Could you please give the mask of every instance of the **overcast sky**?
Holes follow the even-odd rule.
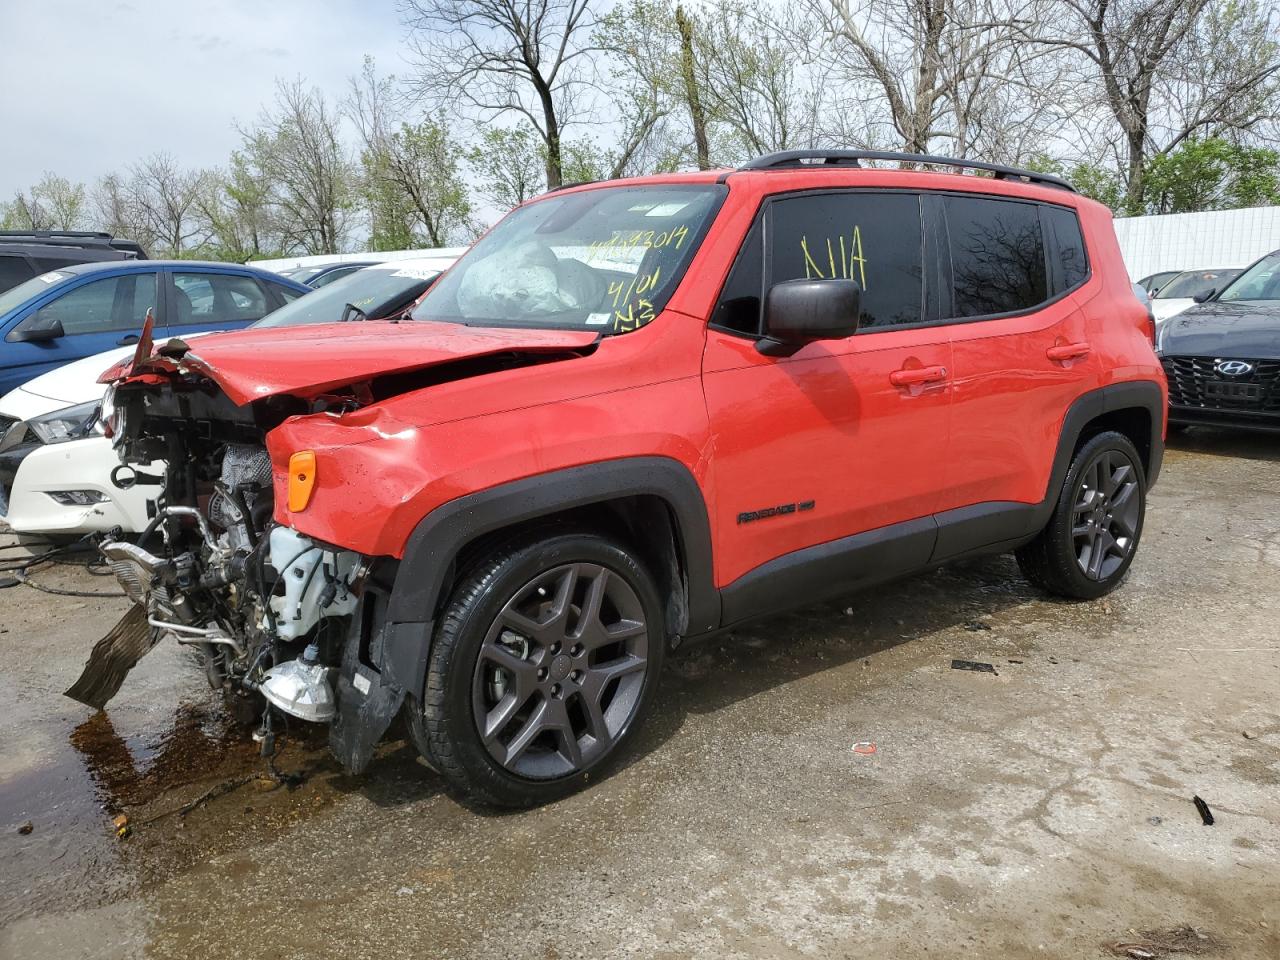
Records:
[[[0,0],[0,36],[5,40],[0,62],[0,199],[37,181],[46,169],[89,185],[99,176],[157,151],[169,151],[185,166],[221,165],[239,142],[234,123],[253,120],[273,93],[274,78],[300,76],[334,98],[345,94],[346,78],[359,72],[364,54],[374,55],[380,73],[402,73],[401,29],[393,0],[57,0]]]

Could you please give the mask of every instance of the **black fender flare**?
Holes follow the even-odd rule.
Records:
[[[1072,403],[1065,416],[1060,434],[1052,471],[1043,506],[1047,509],[1045,517],[1046,522],[1063,484],[1080,437],[1088,424],[1102,415],[1128,409],[1144,409],[1150,417],[1150,446],[1145,476],[1148,490],[1154,485],[1161,468],[1164,450],[1163,427],[1164,397],[1159,384],[1151,380],[1136,380],[1111,384],[1085,393]]]
[[[417,697],[421,692],[436,610],[457,553],[475,539],[510,526],[575,508],[638,495],[657,496],[669,506],[676,525],[688,589],[688,635],[713,631],[720,623],[720,598],[713,581],[711,528],[704,494],[689,469],[677,460],[658,455],[617,459],[553,471],[506,483],[446,502],[425,516],[410,535],[388,599],[387,630],[380,657],[384,680]]]

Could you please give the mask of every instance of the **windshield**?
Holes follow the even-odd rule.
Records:
[[[1220,293],[1217,298],[1220,301],[1255,300],[1280,300],[1280,250],[1264,257],[1246,270]]]
[[[72,274],[59,271],[50,271],[0,293],[0,316],[5,314],[48,290],[58,283],[71,277]]]
[[[348,314],[348,319],[377,319],[407,306],[421,294],[440,273],[436,270],[404,266],[397,269],[362,269],[345,276],[274,311],[256,323],[253,327],[273,327],[340,322]],[[356,312],[347,310],[349,305],[354,308]]]
[[[721,185],[641,185],[601,188],[544,199],[515,210],[478,242],[416,308],[413,317],[484,326],[506,326],[592,330],[604,333],[625,333],[645,325],[657,315],[673,292],[727,190]]]
[[[1234,269],[1217,269],[1185,272],[1177,276],[1160,289],[1155,299],[1191,299],[1214,290],[1221,290],[1241,271]]]

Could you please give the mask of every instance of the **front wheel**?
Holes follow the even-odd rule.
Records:
[[[664,650],[663,608],[654,582],[644,567],[620,546],[594,534],[553,534],[501,550],[477,565],[455,589],[433,641],[423,703],[410,705],[414,739],[429,764],[465,793],[500,806],[529,806],[548,802],[581,787],[592,773],[617,754],[645,713],[656,687]]]
[[[1015,552],[1020,568],[1029,581],[1047,591],[1067,598],[1092,599],[1110,592],[1121,582],[1137,551],[1145,514],[1145,477],[1140,458],[1131,441],[1121,433],[1109,431],[1093,436],[1076,452],[1048,524],[1035,539]]]

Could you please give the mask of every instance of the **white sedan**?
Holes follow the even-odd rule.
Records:
[[[116,362],[133,354],[133,347],[87,357],[59,368],[22,385],[0,399],[0,517],[18,534],[76,535],[118,527],[139,532],[147,523],[147,499],[158,494],[159,487],[136,485],[124,491],[112,484],[111,473],[121,463],[101,430],[99,415],[104,388],[96,379]]]
[[[127,484],[132,476],[162,476],[165,464],[159,461],[146,467],[124,468],[101,428],[100,409],[105,387],[97,382],[102,373],[120,360],[133,354],[134,346],[99,354],[67,365],[28,382],[0,399],[0,519],[18,534],[69,537],[121,527],[127,533],[140,533],[148,523],[148,505],[163,489],[155,484],[135,483],[123,490],[111,479],[113,471],[122,470],[116,478]],[[254,326],[288,326],[356,319],[389,319],[403,316],[456,257],[433,256],[369,266],[268,314]]]
[[[1193,270],[1182,272],[1165,283],[1158,291],[1152,300],[1152,311],[1157,325],[1221,291],[1241,272],[1241,267]]]

